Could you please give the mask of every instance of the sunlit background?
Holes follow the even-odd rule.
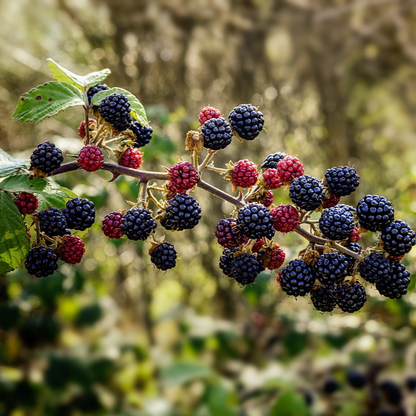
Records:
[[[261,273],[256,284],[242,289],[223,275],[217,265],[221,251],[214,238],[215,224],[232,212],[232,206],[199,190],[194,193],[202,208],[202,221],[192,232],[168,234],[168,241],[175,243],[180,259],[175,270],[157,273],[151,266],[146,243],[110,240],[101,233],[101,220],[108,212],[129,207],[126,201],[137,199],[137,181],[121,177],[110,184],[108,172],[92,174],[76,172],[56,178],[63,185],[96,203],[98,221],[84,237],[87,250],[80,267],[61,266],[59,272],[39,281],[31,279],[22,268],[0,278],[0,414],[10,416],[37,415],[193,416],[416,415],[416,394],[405,385],[409,376],[416,376],[416,298],[414,277],[406,297],[389,301],[368,285],[369,300],[361,312],[351,315],[338,312],[321,316],[305,298],[289,298],[278,289],[273,273]],[[413,1],[329,0],[193,0],[104,0],[17,0],[0,2],[0,147],[15,156],[28,158],[36,144],[49,139],[68,154],[75,154],[82,145],[76,130],[84,114],[79,107],[32,126],[9,119],[21,94],[51,78],[46,63],[48,56],[79,75],[109,67],[113,71],[105,83],[130,90],[144,104],[155,135],[145,150],[143,168],[158,171],[180,159],[191,160],[183,145],[186,131],[198,128],[198,112],[208,104],[227,114],[239,103],[253,103],[264,113],[266,130],[254,142],[233,143],[216,157],[216,165],[248,157],[259,165],[268,154],[280,151],[300,157],[307,173],[320,178],[332,166],[352,164],[361,176],[360,188],[344,202],[354,205],[366,194],[382,194],[393,202],[396,216],[416,226],[416,9]],[[296,234],[276,237],[290,260],[307,244]],[[345,379],[350,369],[364,373],[368,381],[364,389],[354,391]],[[394,405],[380,385],[387,380],[398,384],[401,395]],[[204,179],[231,193],[231,185],[214,172],[207,172]],[[411,272],[416,272],[415,249],[403,261]],[[290,203],[286,190],[275,190],[275,203]],[[324,385],[330,380],[340,386],[334,394],[325,393]],[[375,236],[364,236],[363,245],[373,244]]]

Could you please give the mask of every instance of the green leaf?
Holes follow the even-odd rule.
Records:
[[[0,149],[0,178],[6,177],[11,175],[17,172],[24,167],[28,167],[29,163],[28,161],[22,159],[18,159],[14,158],[6,152]]]
[[[37,87],[22,95],[19,99],[17,107],[11,118],[24,122],[39,122],[48,117],[53,116],[66,109],[73,106],[84,105],[84,97],[81,91],[77,88],[70,84],[65,82],[52,81]]]
[[[10,176],[3,180],[0,184],[0,189],[10,192],[15,193],[19,192],[36,193],[43,192],[46,187],[47,187],[48,183],[45,179],[34,177],[33,176],[31,180],[29,175],[19,174],[18,175]]]
[[[104,98],[114,93],[122,93],[126,96],[129,101],[131,107],[131,111],[130,113],[131,117],[138,121],[142,126],[148,125],[148,122],[145,110],[141,103],[133,94],[128,91],[117,87],[115,87],[108,90],[102,91],[94,95],[91,101],[93,105],[98,106]]]
[[[178,362],[166,367],[161,370],[160,375],[161,383],[166,386],[171,386],[183,384],[195,380],[195,379],[206,378],[212,375],[212,370],[208,367],[204,365],[194,362]]]
[[[278,398],[272,407],[270,414],[270,416],[308,416],[309,412],[305,401],[303,397],[298,393],[292,390],[288,390],[280,394]]]
[[[83,90],[83,87],[91,87],[96,85],[105,79],[111,72],[108,68],[100,71],[90,73],[84,76],[77,75],[63,67],[50,58],[46,59],[49,61],[48,66],[51,72],[53,78],[59,81],[66,82],[75,86],[82,90]]]
[[[5,192],[0,192],[0,274],[4,274],[18,267],[27,256],[30,248],[30,242],[26,226],[21,215],[13,201]]]
[[[66,205],[67,197],[53,196],[55,195],[40,194],[39,196],[38,194],[39,205],[38,209],[43,210],[47,208],[52,206],[58,208],[64,208]]]
[[[233,409],[230,404],[232,401],[232,391],[226,388],[223,384],[219,382],[212,385],[207,389],[207,402],[209,410],[211,415],[232,416],[236,416],[237,414]]]

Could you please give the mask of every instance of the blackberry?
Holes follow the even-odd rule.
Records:
[[[336,291],[334,287],[321,286],[317,286],[311,291],[310,296],[313,304],[316,310],[323,312],[330,312],[336,307],[337,301]]]
[[[125,235],[121,228],[121,222],[124,214],[120,212],[111,212],[104,217],[103,221],[102,230],[105,235],[110,238],[120,238]]]
[[[59,236],[63,236],[69,233],[68,226],[66,218],[62,212],[58,209],[54,207],[50,207],[45,210],[39,211],[38,217],[39,221],[40,230],[50,237]]]
[[[414,392],[416,389],[416,377],[414,376],[408,376],[406,379],[405,383],[408,390],[412,392]]]
[[[326,379],[322,387],[325,394],[331,395],[340,389],[340,386],[338,382],[334,379],[330,378],[331,379]]]
[[[346,209],[341,206],[336,206],[331,208],[324,210],[319,220],[319,226],[320,230],[325,237],[334,240],[341,240],[345,239],[349,237],[354,227],[354,217],[352,213]]]
[[[134,146],[135,148],[139,148],[144,146],[149,143],[152,138],[152,135],[153,131],[152,127],[148,125],[146,126],[142,126],[138,121],[134,121],[130,126],[130,129],[136,137],[135,136],[134,142]]]
[[[217,150],[223,149],[228,146],[231,142],[233,133],[229,124],[222,116],[218,118],[213,118],[205,122],[204,123],[201,128],[201,133],[203,137],[204,141],[204,147],[208,149]]]
[[[266,157],[262,165],[261,166],[262,169],[277,169],[278,163],[287,156],[285,153],[277,152],[278,153],[271,154]]]
[[[118,160],[118,164],[122,166],[127,167],[134,169],[139,169],[142,163],[143,158],[142,160],[143,153],[141,153],[138,149],[134,149],[134,148],[129,147],[124,150],[124,151]]]
[[[99,92],[106,90],[110,89],[109,88],[107,85],[103,84],[98,84],[93,87],[90,87],[87,92],[87,95],[88,99],[90,105],[91,103],[92,97]]]
[[[177,253],[175,249],[173,244],[166,242],[159,245],[152,249],[150,253],[152,263],[159,269],[164,271],[170,269],[174,268],[176,265]]]
[[[128,210],[123,217],[121,224],[121,229],[130,240],[146,240],[155,230],[157,225],[150,212],[150,211],[144,208],[133,208]]]
[[[329,285],[331,286],[343,280],[347,276],[348,272],[349,263],[347,258],[345,255],[337,253],[328,253],[320,256],[315,264],[314,263],[313,269],[319,281],[325,285]]]
[[[237,223],[240,227],[242,234],[252,239],[258,239],[264,237],[269,239],[273,238],[275,231],[273,227],[273,217],[265,206],[257,203],[250,203],[239,210],[237,219]]]
[[[267,189],[277,189],[281,187],[282,183],[280,179],[279,173],[277,169],[267,169],[263,174],[262,185]]]
[[[246,159],[242,160],[238,160],[232,170],[231,181],[234,187],[248,188],[254,185],[257,181],[259,174],[257,167],[254,163]]]
[[[242,285],[245,285],[253,283],[259,273],[264,269],[256,256],[252,254],[240,254],[233,258],[230,263],[231,271],[231,276],[234,277],[237,282]]]
[[[339,202],[341,198],[342,197],[336,197],[336,196],[331,194],[331,195],[323,197],[322,204],[323,208],[328,208],[336,206]]]
[[[362,278],[371,283],[376,283],[379,281],[385,281],[391,273],[390,268],[390,263],[382,254],[372,253],[362,261],[359,265],[359,271]]]
[[[293,202],[299,207],[305,210],[309,211],[317,209],[322,203],[322,200],[324,195],[324,191],[322,186],[317,178],[308,175],[304,175],[294,179],[291,184],[289,190],[289,196]]]
[[[353,283],[347,282],[337,285],[337,301],[338,305],[343,312],[353,313],[361,309],[364,305],[367,299],[365,289],[360,283],[356,282]]]
[[[391,202],[387,200],[384,196],[372,195],[367,195],[358,202],[357,207],[357,214],[361,226],[370,231],[380,231],[388,224],[394,220],[394,210]]]
[[[355,370],[350,370],[347,375],[347,380],[350,386],[354,388],[355,389],[361,389],[365,386],[367,381],[365,376],[360,372]]]
[[[54,251],[50,248],[42,246],[38,246],[31,249],[25,261],[25,266],[29,274],[33,275],[37,277],[45,277],[54,273],[58,266],[57,265],[58,257]]]
[[[229,218],[220,220],[216,227],[215,235],[219,244],[224,247],[229,248],[236,248],[248,241],[248,238],[243,235],[240,230],[235,218]]]
[[[213,118],[217,118],[221,117],[221,112],[217,109],[213,107],[207,106],[206,105],[201,111],[199,115],[199,121],[200,125],[203,125],[206,121],[211,119]]]
[[[279,281],[283,291],[292,296],[306,296],[312,290],[315,280],[315,276],[311,267],[302,260],[293,260],[279,272],[277,280]]]
[[[24,192],[21,192],[16,198],[14,201],[19,211],[22,215],[27,215],[25,214],[31,215],[35,212],[38,207],[39,202],[37,198],[32,194]]]
[[[95,220],[95,210],[94,203],[84,198],[74,198],[66,203],[66,207],[63,211],[68,224],[68,228],[82,231],[90,227],[94,224]]]
[[[34,168],[46,174],[52,173],[55,169],[59,168],[63,160],[63,156],[61,150],[55,146],[55,144],[48,141],[39,144],[34,150],[30,158],[31,164],[30,169]]]
[[[75,264],[80,262],[85,252],[85,246],[81,238],[77,236],[73,235],[68,235],[63,238],[63,244],[58,248],[57,252],[59,259],[69,264]]]
[[[233,277],[232,272],[231,263],[234,258],[235,249],[231,249],[225,248],[219,260],[219,266],[223,273],[229,277]]]
[[[113,125],[113,128],[118,131],[123,131],[131,126],[130,111],[130,104],[127,98],[124,94],[120,93],[113,93],[102,100],[99,106],[99,112],[101,116],[104,120]]]
[[[405,254],[409,252],[415,244],[415,233],[403,220],[397,220],[392,222],[385,227],[382,232],[381,239],[384,243],[384,250],[388,252],[391,255],[396,256],[400,256]]]
[[[270,246],[265,247],[260,250],[259,253],[261,257],[261,262],[264,267],[270,270],[274,270],[279,268],[283,265],[286,256],[284,251],[277,243],[273,242]],[[262,241],[261,239],[257,241]],[[253,250],[254,252],[254,245]]]
[[[386,297],[393,299],[398,299],[407,293],[407,288],[410,283],[410,272],[406,270],[405,266],[401,262],[395,261],[390,263],[390,272],[384,279],[379,279],[376,283],[376,287],[380,294]]]
[[[184,193],[195,186],[199,179],[198,171],[191,163],[184,161],[180,161],[171,166],[169,172],[170,182],[172,186],[176,193]]]
[[[325,175],[326,184],[327,184],[332,194],[338,197],[349,195],[356,190],[359,185],[360,178],[355,169],[347,166],[339,166],[326,170]]]
[[[161,221],[161,225],[168,230],[175,230],[177,231],[194,228],[198,223],[201,217],[201,209],[195,198],[185,194],[178,194],[169,200],[166,209],[166,217]]]
[[[85,145],[80,151],[77,157],[77,162],[81,168],[88,172],[94,172],[98,170],[103,166],[104,162],[104,156],[102,150],[98,147],[94,145]]]
[[[263,128],[264,123],[264,119],[263,114],[250,104],[241,104],[233,109],[230,113],[228,117],[230,123],[233,130],[237,133],[240,138],[247,140],[251,140],[255,139]]]
[[[304,168],[298,157],[287,156],[278,163],[277,169],[280,179],[282,183],[287,184],[292,183],[293,179],[303,176],[304,172]]]
[[[291,231],[297,227],[300,222],[300,218],[298,210],[294,206],[290,205],[285,205],[281,204],[272,209],[270,212],[274,219],[273,226],[275,230],[281,232],[286,233]]]
[[[379,387],[382,392],[385,399],[387,403],[394,405],[398,405],[401,403],[403,396],[400,388],[397,384],[392,381],[388,380],[385,380],[380,383]]]
[[[354,242],[350,242],[346,244],[345,243],[345,247],[352,251],[356,253],[361,253],[362,248],[361,247],[358,243]],[[351,275],[353,274],[354,269],[356,261],[356,260],[354,257],[347,255],[346,256],[349,263],[348,274]]]

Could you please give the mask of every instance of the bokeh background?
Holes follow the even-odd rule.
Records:
[[[214,239],[215,224],[230,213],[233,207],[198,190],[194,193],[202,206],[203,220],[195,230],[167,236],[174,243],[181,258],[173,271],[157,273],[150,264],[146,244],[109,240],[101,234],[100,220],[110,211],[129,207],[125,201],[136,199],[138,188],[135,180],[120,178],[108,184],[109,174],[77,172],[60,176],[57,181],[97,204],[97,222],[84,237],[87,252],[79,267],[60,266],[60,271],[39,281],[31,279],[22,268],[0,278],[0,414],[9,415],[223,416],[354,415],[416,415],[416,395],[406,387],[406,378],[416,375],[416,298],[414,277],[406,298],[388,301],[368,286],[369,300],[361,313],[320,315],[306,299],[291,299],[278,290],[274,274],[262,273],[255,285],[243,289],[223,276],[218,267],[219,248]],[[321,178],[328,167],[353,164],[361,176],[361,186],[345,203],[354,204],[367,193],[385,195],[394,204],[396,216],[416,226],[416,7],[414,1],[362,0],[193,0],[75,0],[1,1],[0,50],[0,147],[15,156],[28,157],[39,141],[52,140],[69,155],[77,152],[82,145],[76,130],[83,116],[81,109],[72,109],[37,125],[25,125],[9,119],[21,94],[51,78],[45,60],[49,57],[76,73],[83,74],[108,67],[112,72],[106,84],[128,89],[143,102],[154,130],[153,140],[145,147],[144,168],[155,171],[182,159],[191,160],[183,147],[186,131],[198,128],[197,114],[205,104],[218,108],[226,115],[239,103],[253,103],[264,112],[266,130],[254,142],[240,144],[236,141],[216,157],[216,165],[246,157],[260,164],[267,154],[282,151],[300,158],[309,174]],[[291,260],[306,243],[298,235],[277,237]],[[346,374],[351,368],[366,374],[368,382],[364,390],[353,390],[346,381]],[[385,390],[377,388],[385,380],[398,384],[401,395],[393,406]],[[230,192],[232,187],[213,172],[206,172],[205,179]],[[339,390],[330,396],[322,387],[330,378],[339,384]],[[403,261],[412,273],[416,272],[415,249]],[[274,203],[290,203],[286,191],[276,190]],[[364,236],[364,245],[374,243],[373,236]]]

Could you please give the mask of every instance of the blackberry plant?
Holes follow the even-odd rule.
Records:
[[[330,312],[337,308],[346,313],[356,312],[365,305],[367,298],[364,282],[374,285],[383,296],[396,299],[406,294],[410,281],[410,274],[400,260],[415,246],[415,232],[403,220],[395,219],[393,205],[382,195],[365,195],[355,208],[341,203],[341,197],[349,195],[359,187],[360,177],[352,166],[329,167],[321,180],[306,174],[302,162],[295,156],[276,151],[265,158],[259,169],[255,162],[245,159],[229,163],[224,167],[215,166],[213,161],[217,152],[232,144],[234,137],[241,142],[254,140],[264,128],[264,117],[260,110],[249,104],[238,105],[229,114],[227,121],[222,112],[212,107],[204,107],[198,116],[199,130],[188,132],[184,144],[192,159],[179,161],[162,173],[142,169],[144,147],[150,142],[153,130],[148,121],[143,105],[127,90],[101,84],[110,72],[106,69],[80,77],[49,59],[49,66],[55,80],[43,84],[22,95],[12,118],[25,122],[39,122],[73,106],[83,106],[84,114],[78,132],[83,141],[75,160],[62,164],[65,156],[51,141],[38,144],[27,163],[4,153],[6,162],[0,164],[0,274],[6,273],[24,264],[30,274],[40,278],[54,273],[58,266],[58,260],[72,264],[80,263],[85,250],[82,231],[89,229],[96,221],[94,203],[58,185],[52,178],[61,174],[81,170],[86,175],[102,169],[113,174],[113,179],[120,175],[126,175],[137,179],[140,185],[136,201],[104,216],[101,220],[103,235],[112,238],[150,243],[150,260],[157,269],[166,271],[175,267],[179,257],[175,247],[159,234],[192,229],[198,225],[202,214],[217,215],[218,224],[214,232],[223,250],[218,262],[222,272],[242,286],[255,283],[257,276],[266,269],[275,271],[277,283],[287,295],[304,297],[309,294],[313,305],[319,312]],[[202,209],[194,195],[195,189],[201,189],[230,203],[235,209],[224,219],[221,214]],[[285,265],[286,253],[273,239],[277,235],[292,233],[305,237],[308,245]],[[217,188],[203,179],[206,171],[216,172],[231,182],[231,194]],[[377,232],[378,242],[374,247],[364,247],[357,243],[366,231]],[[282,204],[280,196],[287,191],[294,204]]]

